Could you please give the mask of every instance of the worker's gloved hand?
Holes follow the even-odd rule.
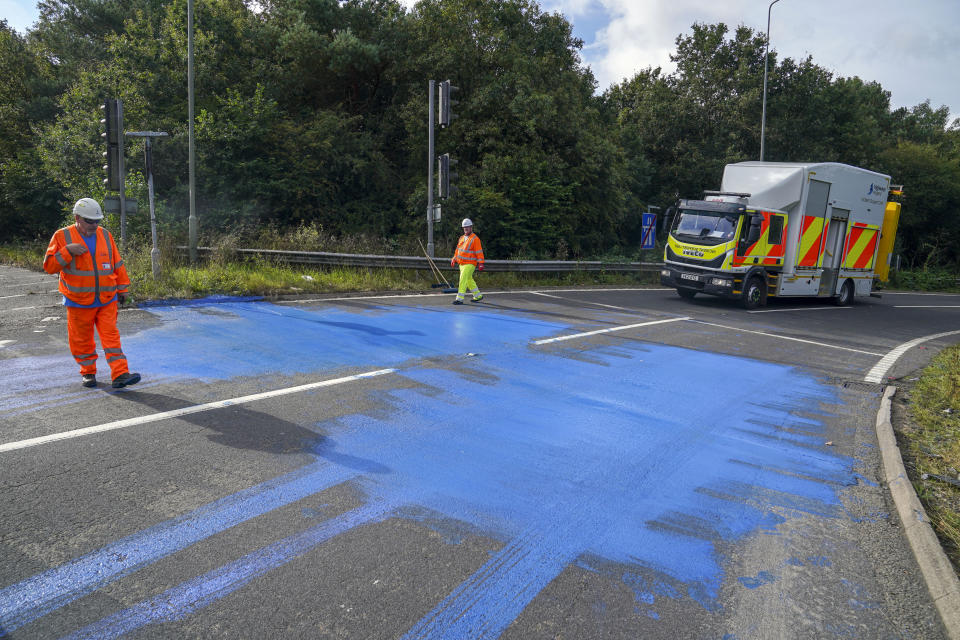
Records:
[[[484,271],[484,265],[482,264],[480,264],[477,269],[477,270],[481,272]]]
[[[451,267],[455,267],[456,265],[456,264],[455,260],[451,260],[450,265]]]
[[[125,304],[127,298],[127,294],[125,293],[118,293],[118,303],[121,305]]]

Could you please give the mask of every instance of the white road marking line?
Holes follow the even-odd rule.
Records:
[[[29,294],[16,294],[12,295],[0,296],[0,299],[4,299],[18,297],[24,297],[28,295]]]
[[[766,336],[784,340],[793,341],[825,347],[833,349],[842,350],[869,355],[878,356],[882,354],[877,353],[814,341],[775,334],[759,331],[751,330],[708,322],[700,320],[690,319],[691,322],[742,332]]]
[[[2,348],[9,344],[13,343],[15,341],[13,340],[0,340],[0,348]]]
[[[910,292],[899,292],[883,291],[881,295],[904,295],[927,296],[936,296],[953,297],[960,296],[960,294],[950,293],[932,293]]]
[[[960,308],[960,305],[892,305],[896,308]]]
[[[960,335],[960,330],[956,330],[922,337],[911,340],[896,347],[886,354],[881,359],[868,373],[864,379],[865,382],[880,383],[894,363],[907,351],[913,347],[924,342],[944,337],[955,335]]]
[[[617,306],[582,300],[574,300],[570,298],[565,298],[561,296],[558,296],[537,291],[530,291],[529,293],[536,295],[572,302],[578,302],[586,304],[630,312],[634,312],[635,310]]]
[[[336,385],[371,377],[394,373],[396,369],[384,369],[277,390],[177,409],[103,424],[0,445],[0,453],[26,448],[57,441],[169,419],[200,412],[248,403],[264,399],[297,393],[318,388]]]
[[[29,310],[39,308],[35,306],[30,306],[28,307],[24,307],[14,308],[6,310],[7,311]]]
[[[850,309],[853,307],[847,306],[843,307],[837,306],[832,306],[826,307],[808,307],[800,308],[778,309],[754,310],[748,311],[748,313],[770,313],[775,312],[798,311],[830,310],[835,310]]]
[[[563,336],[535,341],[531,344],[539,345],[568,340],[601,334],[666,323],[681,321],[691,319],[688,317],[675,318],[660,320],[602,329],[593,331]]]
[[[357,296],[278,301],[281,304],[300,304],[341,301],[391,299],[423,297],[440,297],[454,294],[430,293],[422,294],[405,294],[362,296]],[[601,288],[597,289],[551,290],[555,293],[586,292],[608,292],[612,291],[623,292],[673,291],[673,289],[655,288]],[[483,296],[505,294],[519,294],[530,293],[530,290],[512,290],[510,291],[483,291]]]
[[[41,322],[46,322],[58,320],[58,316],[49,316],[42,319],[41,318]]]

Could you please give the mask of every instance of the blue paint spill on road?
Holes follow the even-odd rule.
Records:
[[[789,367],[659,345],[622,344],[618,347],[532,349],[528,341],[569,331],[562,325],[478,310],[468,314],[416,309],[389,312],[314,311],[246,302],[225,302],[215,307],[154,308],[162,324],[124,341],[126,352],[146,364],[141,369],[156,376],[209,378],[320,371],[347,365],[391,366],[424,358],[471,352],[483,355],[459,361],[457,373],[422,365],[405,369],[404,375],[426,387],[379,394],[394,406],[389,415],[347,416],[317,427],[335,437],[338,449],[385,471],[359,480],[374,504],[411,505],[503,540],[507,546],[410,630],[409,636],[455,637],[466,623],[496,638],[546,585],[585,555],[655,572],[686,589],[685,595],[714,611],[724,575],[716,544],[735,541],[758,531],[772,531],[797,511],[824,517],[845,517],[836,492],[852,483],[853,460],[823,450],[822,425],[805,411],[837,399],[827,387]],[[298,555],[266,553],[187,582],[179,593],[204,595],[166,598],[164,611],[138,605],[127,612],[141,625],[182,616],[214,601],[226,575],[237,587]],[[766,397],[762,389],[791,389],[791,394]]]
[[[512,314],[473,309],[468,314],[413,307],[372,307],[365,313],[326,308],[318,311],[222,296],[215,299],[189,300],[181,304],[152,306],[147,310],[160,325],[130,335],[120,323],[123,348],[132,369],[142,374],[143,380],[138,389],[157,381],[199,380],[210,381],[253,376],[328,373],[348,367],[367,366],[374,368],[396,365],[424,357],[486,352],[524,345],[532,339],[557,334],[568,329],[567,325]],[[96,391],[79,388],[79,369],[68,353],[65,337],[61,356],[6,358],[0,376],[0,412],[12,416],[46,408],[88,400]],[[65,384],[78,391],[63,393]],[[102,350],[97,363],[104,367]]]
[[[146,376],[206,379],[227,379],[244,376],[309,373],[361,365],[375,368],[393,366],[419,358],[492,351],[524,344],[534,337],[554,334],[565,329],[564,325],[477,309],[468,314],[417,308],[383,310],[376,308],[363,312],[328,309],[317,311],[266,303],[244,302],[223,302],[212,307],[194,306],[157,307],[150,310],[160,321],[160,326],[123,339],[124,351]]]

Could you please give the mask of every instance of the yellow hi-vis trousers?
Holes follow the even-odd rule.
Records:
[[[463,300],[468,289],[472,294],[474,299],[478,299],[482,297],[476,283],[473,278],[476,264],[459,264],[460,271],[458,295],[456,296],[457,300]]]

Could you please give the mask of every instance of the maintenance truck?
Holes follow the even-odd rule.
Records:
[[[698,292],[741,300],[749,310],[766,304],[769,297],[827,297],[840,306],[850,304],[856,296],[872,295],[875,277],[886,282],[901,204],[889,201],[891,194],[899,195],[900,186],[891,190],[890,176],[839,163],[784,163],[752,161],[726,165],[720,191],[706,191],[703,200],[680,200],[669,227],[660,283],[675,288],[680,296],[692,299]]]

